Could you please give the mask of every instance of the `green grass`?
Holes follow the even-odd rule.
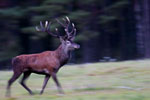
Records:
[[[28,93],[18,82],[19,78],[12,86],[11,95],[13,96],[10,98],[6,98],[5,96],[7,81],[11,76],[12,75],[12,71],[0,71],[0,100],[150,100],[150,60],[142,60],[138,61],[129,61],[123,62],[103,63],[85,64],[69,66],[63,66],[58,73],[58,79],[59,79],[64,91],[65,91],[65,95],[62,96],[58,94],[57,89],[52,79],[50,79],[43,95],[39,95],[43,82],[44,78],[44,76],[35,74],[32,74],[30,78],[28,79],[27,84],[35,94],[36,95],[30,96]]]

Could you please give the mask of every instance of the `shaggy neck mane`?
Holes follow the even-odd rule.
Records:
[[[67,49],[63,47],[62,44],[57,48],[56,52],[57,56],[59,59],[61,63],[61,67],[62,66],[67,63],[70,58],[71,54],[71,52],[67,50],[65,50]]]

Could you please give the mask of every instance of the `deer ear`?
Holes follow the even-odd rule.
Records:
[[[59,38],[61,43],[65,42],[64,41],[64,38],[62,37]]]
[[[76,37],[70,37],[70,39],[72,42],[75,38]]]

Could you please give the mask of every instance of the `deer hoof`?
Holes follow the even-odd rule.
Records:
[[[30,95],[34,95],[34,93],[32,92],[30,92]]]

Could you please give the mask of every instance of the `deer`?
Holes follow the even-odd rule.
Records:
[[[12,76],[8,82],[7,87],[6,96],[9,97],[10,97],[10,89],[13,82],[20,77],[22,73],[23,75],[23,76],[20,82],[21,85],[28,91],[30,95],[33,95],[33,93],[31,90],[25,83],[28,77],[33,73],[44,75],[45,75],[45,77],[42,88],[40,92],[40,94],[43,94],[45,88],[51,76],[56,85],[58,90],[58,93],[63,94],[64,94],[63,90],[60,83],[59,82],[56,75],[60,68],[68,62],[71,56],[71,52],[75,50],[80,48],[80,45],[74,42],[73,41],[76,35],[76,29],[74,23],[72,23],[68,17],[66,17],[62,19],[64,20],[62,21],[56,19],[57,23],[61,25],[64,29],[65,35],[60,35],[60,34],[57,28],[55,28],[55,32],[52,32],[50,28],[51,26],[51,22],[49,21],[45,21],[45,26],[41,20],[40,23],[40,27],[38,26],[35,27],[37,32],[38,31],[41,32],[45,32],[54,37],[59,38],[59,39],[61,43],[57,49],[53,51],[45,51],[40,53],[30,54],[24,54],[14,57],[12,60],[13,75]],[[71,29],[71,30],[69,29],[70,27]]]

